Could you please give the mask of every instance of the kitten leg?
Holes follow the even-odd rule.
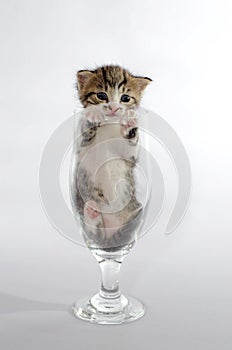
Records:
[[[88,230],[88,234],[92,236],[98,243],[105,243],[105,244],[109,243],[111,238],[116,231],[120,228],[122,224],[122,220],[113,214],[101,214],[96,202],[92,200],[86,202],[84,209],[84,218],[85,224]]]
[[[95,201],[91,200],[90,200],[86,202],[84,208],[84,214],[85,218],[93,219],[97,218],[100,214],[98,207]]]
[[[120,130],[123,137],[127,139],[131,139],[136,138],[138,129],[138,119],[134,110],[128,110],[126,114],[121,120],[121,128]]]
[[[90,144],[91,144],[95,137],[97,128],[97,123],[93,123],[86,119],[84,119],[82,123],[81,130],[81,145],[79,146],[83,147],[87,146]]]
[[[95,243],[102,244],[104,243],[105,239],[105,232],[103,219],[100,211],[98,207],[96,202],[92,200],[90,200],[85,203],[84,210],[84,217],[85,229],[88,237],[93,239]]]
[[[94,106],[89,106],[91,107],[87,107],[85,111],[85,117],[89,122],[94,123],[98,123],[104,120],[104,116],[103,115],[98,108]]]
[[[102,120],[104,120],[104,117],[100,111],[94,106],[91,106],[84,109],[84,118],[82,124],[81,130],[82,132],[82,136],[81,147],[83,147],[87,146],[92,143],[96,135],[96,131],[97,129],[100,125]]]
[[[138,146],[139,137],[138,118],[136,114],[136,111],[132,110],[130,110],[126,112],[126,114],[121,118],[120,123],[120,132],[122,136],[126,141],[128,147],[124,147],[123,156],[122,156],[124,159],[129,161],[130,166],[134,167],[136,163],[138,156],[139,147]]]

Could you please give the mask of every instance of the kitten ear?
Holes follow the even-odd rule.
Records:
[[[94,73],[92,71],[86,70],[81,70],[77,72],[77,86],[79,91],[83,89],[87,84],[90,80]]]
[[[137,86],[141,92],[142,91],[147,87],[147,86],[151,81],[152,83],[152,79],[151,79],[147,77],[135,77]]]

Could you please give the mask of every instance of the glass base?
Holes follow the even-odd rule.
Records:
[[[145,314],[145,307],[142,302],[132,297],[126,297],[122,295],[120,296],[120,300],[117,301],[115,306],[115,301],[111,300],[108,305],[106,301],[103,306],[103,304],[99,303],[99,293],[92,297],[86,297],[82,299],[75,303],[73,307],[73,311],[75,316],[81,319],[92,323],[105,324],[119,324],[127,322],[131,322],[137,320]],[[123,306],[119,310],[119,304]],[[97,307],[93,305],[97,305]]]

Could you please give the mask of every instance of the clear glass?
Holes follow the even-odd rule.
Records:
[[[104,117],[100,124],[86,124],[84,111],[76,114],[76,120],[70,176],[70,191],[72,207],[79,229],[85,243],[98,262],[101,272],[101,286],[97,293],[77,301],[73,307],[74,314],[79,318],[90,322],[102,324],[118,324],[133,321],[143,316],[145,312],[145,305],[137,299],[122,294],[119,285],[119,277],[121,265],[123,261],[144,231],[143,227],[151,194],[151,183],[152,175],[150,165],[150,156],[148,130],[148,119],[145,110],[139,110],[134,114],[127,113],[124,118],[112,117]],[[133,119],[137,120],[133,127]]]

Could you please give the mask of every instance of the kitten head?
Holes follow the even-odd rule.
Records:
[[[80,100],[84,107],[93,106],[95,105],[103,111],[106,115],[117,116],[122,115],[127,110],[136,108],[139,104],[141,99],[142,93],[146,87],[151,81],[151,79],[146,77],[140,77],[132,75],[130,72],[118,66],[109,65],[100,67],[95,70],[81,70],[77,72],[77,86]]]

